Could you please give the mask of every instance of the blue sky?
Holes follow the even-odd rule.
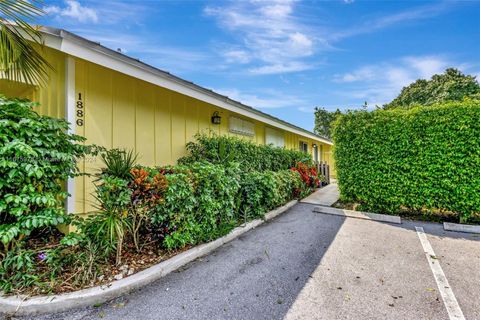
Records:
[[[320,1],[287,0],[215,1],[112,1],[68,0],[54,1],[44,0],[44,10],[48,13],[39,23],[70,31],[114,49],[119,48],[128,55],[237,100],[307,129],[313,129],[313,110],[316,105],[330,109],[359,108],[366,100],[370,106],[380,105],[393,99],[403,86],[419,78],[427,78],[451,66],[480,78],[480,1],[372,1],[350,0]]]

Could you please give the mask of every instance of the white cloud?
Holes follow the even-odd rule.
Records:
[[[302,71],[310,68],[306,59],[314,54],[317,46],[324,46],[325,42],[315,37],[313,32],[294,15],[294,7],[295,1],[290,0],[278,1],[264,0],[266,1],[232,2],[225,6],[209,7],[204,9],[205,14],[216,18],[221,26],[232,33],[239,39],[238,43],[227,45],[231,47],[224,56],[227,63],[251,63],[250,74],[267,74]]]
[[[265,65],[260,67],[250,68],[249,71],[251,74],[260,75],[275,74],[286,73],[297,72],[312,69],[313,65],[306,64],[301,62],[290,62],[292,63],[279,64]]]
[[[447,68],[449,64],[446,60],[436,57],[420,57],[422,58],[414,57],[407,57],[404,61],[413,67],[413,68],[417,70],[421,78],[428,78],[435,74],[441,73]]]
[[[371,67],[373,66],[365,66],[358,69],[348,73],[341,75],[335,75],[334,77],[334,81],[337,82],[353,82],[365,80],[369,80],[375,77],[375,72],[374,68]]]
[[[225,58],[227,63],[238,63],[243,64],[248,63],[251,61],[251,57],[249,53],[248,52],[244,50],[232,49],[233,50],[228,50],[222,53]]]
[[[385,70],[385,76],[387,83],[391,84],[393,88],[394,87],[402,88],[402,87],[407,85],[414,81],[416,79],[414,75],[416,72],[411,72],[413,71],[403,67],[390,67]]]
[[[412,21],[427,19],[438,15],[444,12],[449,7],[450,3],[443,1],[430,5],[420,6],[400,12],[366,21],[362,24],[343,30],[331,33],[329,37],[330,41],[337,41],[342,39],[372,32],[389,27],[396,24]]]
[[[94,22],[94,23],[98,22],[98,16],[96,10],[82,5],[78,1],[74,0],[65,0],[65,7],[53,6],[47,6],[42,9],[49,15],[56,15],[60,17],[63,17],[75,19],[83,23],[90,22]]]
[[[255,75],[292,72],[296,72],[315,68],[314,59],[318,60],[320,51],[332,49],[332,44],[345,38],[376,31],[393,25],[432,17],[441,14],[449,5],[444,2],[421,6],[416,6],[411,9],[371,19],[353,27],[338,31],[329,29],[319,23],[319,17],[314,21],[308,18],[308,13],[299,11],[296,0],[251,0],[249,1],[232,1],[219,5],[206,7],[203,12],[208,16],[214,17],[222,28],[232,34],[235,42],[230,44],[222,44],[225,48],[223,56],[227,64],[250,64],[246,70]],[[359,77],[369,77],[369,73],[347,75],[342,79],[336,80],[345,82],[354,81]],[[425,75],[429,73],[428,66],[423,66]],[[354,0],[344,0],[345,3],[352,3]]]
[[[240,92],[239,90],[235,89],[216,89],[215,91],[227,96],[232,99],[240,102],[246,105],[251,106],[257,108],[265,109],[282,108],[293,107],[298,108],[307,104],[304,100],[294,96],[287,95],[277,91],[269,90],[262,92],[260,97],[258,94]]]
[[[462,65],[456,64],[444,57],[438,56],[409,56],[393,61],[380,63],[376,65],[368,65],[344,74],[338,74],[333,77],[333,81],[347,84],[352,87],[347,92],[340,92],[339,95],[343,95],[347,94],[354,99],[361,101],[368,101],[370,105],[382,105],[390,101],[399,94],[402,88],[420,78],[429,79],[433,74],[443,73],[445,69],[451,66],[462,69]]]
[[[279,4],[267,5],[263,7],[259,8],[261,12],[268,17],[274,17],[278,18],[281,17],[285,17],[292,13],[292,6],[288,3],[281,3]]]

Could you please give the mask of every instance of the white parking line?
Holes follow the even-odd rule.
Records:
[[[431,245],[426,236],[422,227],[415,227],[416,231],[421,243],[427,258],[429,264],[437,284],[439,290],[448,313],[450,319],[464,320],[465,318],[461,309],[452,290],[436,256]]]

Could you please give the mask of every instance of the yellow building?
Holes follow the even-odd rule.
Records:
[[[86,137],[88,144],[95,144],[110,148],[121,148],[134,149],[139,155],[139,162],[145,165],[158,165],[173,164],[186,153],[185,144],[193,139],[196,133],[211,130],[219,134],[233,135],[249,139],[259,144],[270,144],[291,149],[300,149],[310,153],[315,160],[332,164],[331,150],[332,142],[296,126],[175,76],[64,30],[49,28],[42,28],[45,44],[44,55],[54,68],[51,72],[48,85],[40,87],[0,80],[0,93],[10,97],[25,97],[40,103],[38,113],[67,119],[72,125],[71,132]],[[71,196],[67,204],[67,212],[89,212],[92,208],[91,197],[93,185],[87,177],[80,177],[68,182],[67,188]],[[79,166],[87,172],[93,172],[100,164],[99,159],[85,159]]]

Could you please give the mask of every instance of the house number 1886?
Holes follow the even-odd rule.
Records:
[[[78,99],[76,103],[76,118],[77,116],[76,124],[79,126],[83,126],[84,124],[84,106],[81,93],[78,94]]]

